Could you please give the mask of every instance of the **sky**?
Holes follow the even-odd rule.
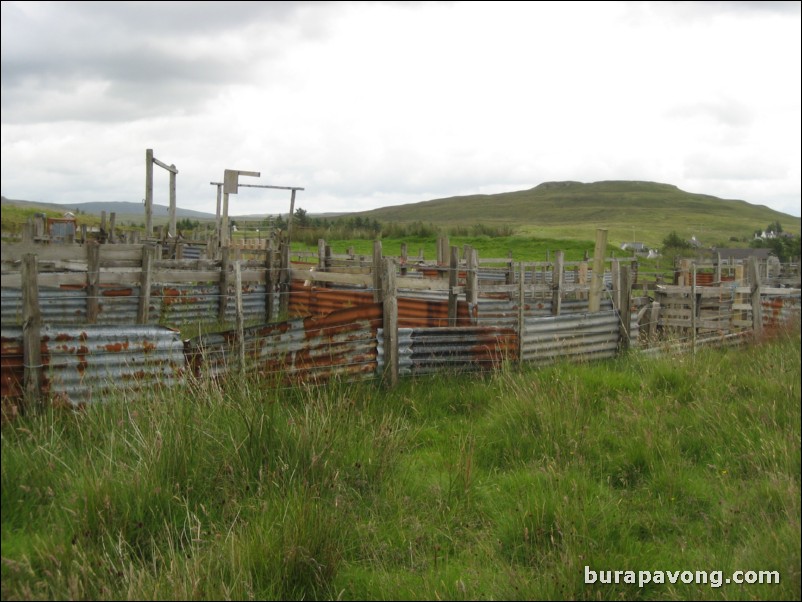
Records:
[[[205,2],[2,2],[2,196],[15,199],[69,204],[90,201],[143,201],[145,194],[145,150],[151,147],[157,160],[176,166],[178,207],[215,213],[216,187],[226,169],[261,172],[261,178],[241,177],[240,183],[302,187],[295,204],[311,213],[348,212],[458,195],[526,190],[546,181],[642,180],[673,184],[686,191],[744,200],[800,217],[801,48],[800,2]],[[231,215],[287,212],[289,192],[242,187],[230,200]],[[169,173],[154,168],[154,203],[169,204]]]

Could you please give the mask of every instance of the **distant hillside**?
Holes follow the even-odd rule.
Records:
[[[666,234],[674,230],[686,237],[694,235],[706,243],[727,241],[732,237],[749,239],[756,230],[778,220],[787,232],[800,233],[799,218],[741,200],[727,200],[708,195],[686,192],[670,184],[636,181],[606,181],[591,183],[567,181],[543,183],[529,190],[489,195],[476,195],[445,198],[410,204],[382,208],[356,214],[383,222],[430,222],[436,224],[508,223],[516,225],[522,233],[570,238],[583,237],[592,239],[595,228],[608,228],[610,241],[641,240],[657,246]]]
[[[8,199],[2,196],[1,204],[30,208],[39,208],[46,210],[63,212],[70,211],[74,212],[78,210],[86,214],[100,215],[103,210],[108,214],[114,212],[119,216],[124,216],[128,218],[132,216],[141,216],[144,221],[144,203],[128,202],[89,202],[69,204],[60,204]],[[185,209],[176,207],[177,218],[210,219],[215,219],[214,214]],[[153,217],[169,217],[169,206],[153,204]]]

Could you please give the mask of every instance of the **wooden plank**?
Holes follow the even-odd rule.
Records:
[[[593,265],[593,269],[590,286],[589,303],[588,312],[592,313],[600,311],[601,295],[604,286],[604,255],[606,250],[607,240],[607,229],[597,229]]]
[[[391,258],[385,258],[382,265],[382,274],[380,278],[382,285],[383,325],[385,365],[385,374],[386,382],[392,387],[397,386],[399,373],[398,324],[397,289],[396,284],[395,264]]]
[[[311,272],[303,270],[291,269],[292,280],[309,280],[315,282],[322,282],[353,285],[359,285],[367,287],[374,286],[376,281],[373,274],[353,274],[333,272]]]
[[[383,264],[382,259],[382,242],[376,239],[373,246],[373,278],[372,282],[373,288],[374,301],[377,302],[381,301],[382,286],[381,279],[381,272]]]
[[[457,286],[459,267],[459,248],[451,245],[450,249],[449,272],[448,281],[449,285],[448,298],[448,322],[450,327],[456,326],[457,318],[457,313],[458,297],[454,290]]]
[[[149,314],[150,296],[152,281],[153,262],[155,255],[155,248],[147,246],[143,246],[142,251],[142,269],[140,275],[140,289],[139,302],[137,314],[137,324],[147,324],[149,320]]]
[[[218,315],[218,321],[222,324],[225,320],[228,298],[229,276],[229,262],[230,250],[228,246],[224,246],[222,249],[222,254],[221,265],[219,275],[219,288],[220,292],[219,296]]]
[[[86,245],[87,261],[86,283],[87,291],[87,324],[96,324],[99,311],[99,305],[100,263],[100,254],[99,245],[95,242],[91,242]]]
[[[762,316],[761,293],[760,289],[761,285],[761,277],[756,257],[749,257],[749,277],[751,285],[751,298],[752,314],[753,330],[756,338],[760,337],[763,331]]]
[[[631,344],[631,288],[632,284],[631,277],[632,279],[630,265],[620,266],[620,282],[621,286],[620,295],[620,308],[619,312],[620,318],[621,346],[622,350],[626,350]]]
[[[31,407],[39,410],[43,409],[44,403],[42,392],[43,369],[41,351],[41,316],[39,304],[37,258],[35,254],[25,254],[22,259],[21,275],[24,283],[22,290],[23,314],[23,342],[24,398],[26,407]]]
[[[555,262],[553,267],[552,284],[552,315],[560,315],[561,311],[561,305],[564,283],[564,251],[556,251]]]
[[[245,368],[245,348],[244,325],[244,317],[242,295],[242,278],[240,262],[238,260],[234,265],[235,291],[235,316],[237,337],[238,365],[241,374],[244,374]]]
[[[0,261],[12,263],[20,262],[25,254],[33,254],[37,255],[39,261],[62,260],[73,260],[77,261],[84,260],[86,256],[86,252],[83,246],[66,244],[62,245],[47,245],[31,243],[3,243],[0,247]]]
[[[266,296],[265,300],[266,322],[270,322],[272,320],[274,311],[274,298],[275,280],[273,268],[274,268],[274,252],[272,246],[272,242],[269,242],[266,254],[265,267],[265,280]]]

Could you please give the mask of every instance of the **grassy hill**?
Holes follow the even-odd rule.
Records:
[[[358,214],[383,222],[431,222],[437,224],[465,223],[515,224],[521,234],[552,238],[579,238],[593,240],[596,228],[608,228],[610,243],[638,240],[658,247],[665,236],[673,230],[688,238],[694,235],[705,244],[730,243],[731,237],[749,240],[755,230],[778,220],[786,232],[800,233],[800,219],[760,205],[754,205],[742,200],[727,200],[708,195],[685,192],[670,184],[634,181],[608,181],[589,183],[567,181],[543,183],[529,190],[489,195],[476,195],[446,198],[373,210]]]

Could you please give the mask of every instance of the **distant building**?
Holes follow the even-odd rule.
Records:
[[[633,251],[636,253],[647,253],[649,250],[645,243],[639,242],[626,242],[621,244],[621,250],[628,250]]]

